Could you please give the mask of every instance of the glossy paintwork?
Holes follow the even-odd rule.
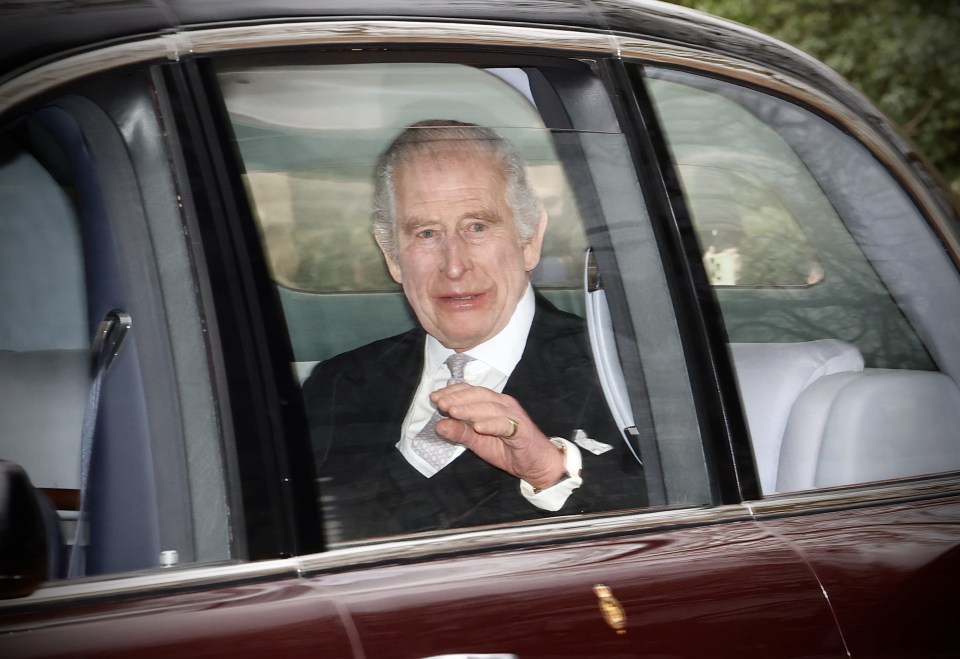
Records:
[[[450,653],[512,653],[522,657],[697,656],[709,647],[715,656],[743,657],[844,656],[828,605],[811,574],[782,542],[752,522],[733,522],[663,533],[643,533],[604,542],[594,541],[536,547],[307,576],[302,579],[108,603],[58,606],[6,616],[0,628],[0,651],[6,657],[52,657],[68,648],[73,656],[163,656],[205,653],[216,644],[216,655],[262,656],[265,651],[291,656],[349,656],[350,638],[360,638],[364,656],[419,657]],[[624,608],[626,631],[621,635],[606,622],[593,588],[604,583]]]
[[[415,657],[447,653],[513,653],[523,657],[703,656],[706,651],[715,656],[745,657],[843,656],[844,652],[828,606],[813,578],[780,541],[748,522],[632,536],[604,542],[578,543],[425,563],[403,568],[389,567],[327,577],[322,581],[338,593],[350,611],[369,656]],[[626,632],[620,635],[605,621],[593,586],[604,583],[624,608]]]
[[[960,545],[960,498],[953,496],[950,500],[932,499],[894,505],[870,507],[765,521],[762,525],[793,545],[809,563],[826,590],[853,656],[884,657],[956,657],[960,647]]]
[[[20,614],[6,613],[0,620],[0,655],[8,659],[23,657],[118,657],[135,655],[141,657],[203,656],[262,657],[271,655],[287,657],[350,657],[356,642],[339,609],[327,594],[315,584],[300,580],[286,580],[165,596],[143,597],[118,602],[56,606]]]

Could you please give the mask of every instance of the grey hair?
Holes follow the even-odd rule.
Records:
[[[499,165],[505,182],[505,200],[512,213],[523,244],[529,243],[536,236],[542,207],[541,202],[528,182],[524,162],[513,145],[494,130],[479,125],[450,120],[425,120],[410,125],[401,132],[380,157],[376,168],[373,210],[373,234],[390,260],[396,260],[398,250],[396,232],[395,177],[400,168],[418,156],[435,155],[453,143],[463,143],[464,150],[471,149],[479,155],[492,157]]]

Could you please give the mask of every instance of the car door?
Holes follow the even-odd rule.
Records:
[[[494,125],[523,151],[551,218],[543,269],[532,274],[536,286],[560,307],[583,315],[590,304],[583,286],[587,246],[602,277],[607,319],[594,322],[615,334],[613,357],[622,373],[609,375],[612,396],[626,401],[624,435],[646,467],[648,508],[398,536],[355,538],[350,519],[318,482],[326,551],[300,557],[307,582],[335,593],[348,611],[366,655],[615,656],[725,654],[731,656],[841,656],[845,649],[817,579],[789,544],[755,523],[739,501],[739,486],[752,487],[749,460],[738,485],[735,462],[716,422],[716,394],[708,384],[692,390],[690,373],[699,368],[685,358],[692,332],[679,324],[666,255],[661,252],[665,199],[637,184],[658,180],[655,162],[638,177],[637,164],[653,152],[633,150],[620,125],[627,116],[608,99],[623,79],[602,42],[587,34],[567,32],[552,35],[577,49],[536,48],[534,56],[500,45],[503,34],[532,47],[542,32],[500,27],[489,35],[472,25],[473,37],[438,54],[404,39],[402,48],[366,47],[362,40],[324,47],[325,25],[306,26],[293,51],[276,50],[276,36],[266,29],[245,34],[245,49],[257,42],[264,50],[196,59],[196,103],[222,122],[220,150],[238,159],[224,179],[238,203],[237,230],[251,259],[263,259],[255,285],[264,306],[280,304],[283,317],[266,316],[287,331],[290,361],[270,369],[277,377],[296,382],[329,357],[413,326],[399,290],[390,282],[366,225],[370,206],[372,164],[391,136],[407,124],[424,118],[448,118]],[[424,23],[420,35],[439,27]],[[264,331],[281,342],[275,327]]]
[[[829,598],[849,652],[875,656],[948,656],[958,649],[950,631],[959,619],[956,605],[941,595],[955,588],[959,531],[956,472],[960,465],[955,329],[960,313],[956,256],[957,214],[867,122],[798,84],[786,95],[747,85],[763,78],[716,63],[723,75],[693,66],[679,72],[672,61],[648,61],[644,73],[678,176],[704,264],[723,251],[736,254],[739,270],[735,279],[711,281],[724,323],[714,336],[727,335],[765,499],[750,504],[760,525],[795,547],[813,570]],[[789,352],[800,350],[813,360],[801,374]]]
[[[218,357],[208,339],[216,330],[202,309],[192,243],[186,240],[188,217],[171,159],[175,151],[165,139],[161,123],[174,121],[173,102],[151,70],[154,60],[165,61],[163,41],[147,41],[128,67],[117,69],[114,59],[95,57],[77,73],[71,60],[51,64],[42,75],[11,78],[19,94],[1,94],[0,226],[3,233],[2,286],[4,297],[0,457],[23,466],[46,513],[46,580],[35,593],[0,603],[0,653],[4,656],[110,656],[224,653],[257,656],[286,644],[305,655],[351,656],[355,649],[343,614],[328,594],[303,585],[290,558],[249,565],[247,541],[239,536],[243,511],[229,497],[241,487],[229,475],[228,412],[216,398]],[[4,553],[3,578],[16,580],[15,563]]]

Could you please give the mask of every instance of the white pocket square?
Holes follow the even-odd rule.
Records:
[[[581,429],[575,429],[573,433],[572,441],[580,447],[596,455],[600,455],[610,450],[612,450],[613,446],[593,439],[587,436],[585,432]]]

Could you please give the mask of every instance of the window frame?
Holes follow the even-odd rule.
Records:
[[[596,81],[592,94],[600,93],[611,105],[603,116],[587,115],[588,107],[566,106],[566,113],[579,113],[578,121],[591,123],[604,122],[625,136],[625,166],[630,164],[630,133],[621,129],[625,120],[623,110],[617,106],[612,60],[594,53],[540,48],[505,48],[478,44],[426,48],[421,44],[405,44],[389,49],[354,46],[348,49],[329,45],[300,48],[265,49],[242,59],[262,66],[269,62],[294,63],[301,60],[313,63],[333,64],[369,61],[415,61],[463,63],[476,66],[564,66],[563,62],[587,62],[594,70]],[[644,452],[657,451],[653,466],[655,470],[648,486],[661,491],[670,487],[669,477],[677,480],[670,505],[684,507],[738,502],[742,499],[732,471],[725,466],[707,468],[706,463],[725,460],[710,449],[705,452],[699,435],[688,441],[693,452],[682,456],[681,460],[695,459],[705,471],[699,477],[682,462],[675,461],[667,478],[659,474],[660,466],[655,463],[664,447],[650,440]],[[252,255],[258,244],[250,201],[245,196],[241,178],[242,159],[229,138],[229,122],[222,98],[211,102],[211,121],[218,122],[216,140],[223,153],[231,154],[231,162],[221,164],[230,180],[230,216],[242,217],[247,227],[236,230],[245,234],[245,250]],[[302,415],[301,407],[290,399],[289,383],[293,381],[288,364],[292,361],[289,339],[277,335],[283,333],[261,327],[258,331],[271,335],[270,362],[263,372],[271,372],[281,379],[279,386],[284,392],[282,410],[285,417]],[[257,281],[253,286],[261,295],[258,322],[267,306],[274,306],[267,315],[281,328],[285,327],[275,294],[268,290],[272,283],[263,253],[255,255],[251,272]],[[204,55],[189,59],[182,64],[196,67],[198,79],[211,99],[217,97],[214,61],[238,61],[231,52],[223,52],[214,57]],[[678,380],[683,379],[680,391],[689,386],[685,376],[699,370],[688,358],[684,363],[685,371],[674,371]],[[693,412],[698,433],[711,433],[711,425],[698,422],[703,416]],[[566,126],[570,119],[561,113],[544,119]],[[700,374],[697,381],[704,383],[705,398],[717,390]],[[271,441],[278,442],[290,441],[289,435],[277,433]],[[678,306],[667,292],[666,303],[673,312]],[[303,455],[303,443],[294,439],[297,455]],[[291,427],[300,429],[300,420],[288,418]],[[533,526],[553,523],[546,521],[518,523]],[[665,494],[656,494],[652,501],[666,502]],[[641,420],[650,420],[649,411],[638,415]],[[659,273],[670,272],[672,267],[664,264]],[[641,312],[634,299],[634,318]],[[721,441],[719,454],[730,449]],[[289,505],[300,506],[301,502],[287,499]],[[636,330],[627,330],[630,337],[637,337]],[[319,545],[313,544],[312,552],[320,552]],[[661,254],[660,250],[654,245],[654,254]],[[639,370],[636,376],[642,380],[643,374]],[[247,472],[241,467],[240,476]],[[649,207],[650,201],[640,204]],[[560,157],[566,167],[568,161]]]
[[[194,396],[201,392],[203,360],[187,367],[176,359],[177,343],[192,334],[189,350],[200,348],[201,327],[190,322],[189,301],[178,307],[168,296],[184,282],[171,253],[161,263],[156,246],[182,246],[179,213],[167,164],[168,151],[162,137],[148,64],[131,64],[64,81],[4,110],[0,131],[40,113],[54,113],[71,128],[62,135],[43,138],[59,149],[63,139],[77,140],[68,148],[81,165],[60,164],[70,172],[72,186],[88,185],[98,198],[77,204],[87,209],[79,215],[98,215],[97,228],[91,230],[89,217],[79,219],[84,231],[97,234],[84,237],[83,258],[87,262],[86,281],[94,280],[102,291],[97,305],[111,304],[130,312],[134,324],[118,355],[117,364],[126,363],[124,377],[134,377],[132,387],[111,383],[113,370],[106,374],[100,399],[101,418],[93,440],[94,452],[107,458],[92,468],[109,471],[108,495],[100,495],[95,484],[98,471],[91,471],[93,506],[117,526],[100,534],[109,539],[128,534],[135,542],[104,542],[96,563],[91,563],[84,584],[110,581],[136,571],[160,570],[161,551],[175,548],[179,563],[190,565],[229,557],[227,524],[209,513],[223,493],[224,480],[215,478],[221,459],[218,450],[204,452],[192,440],[207,431],[184,420],[184,381],[196,385]],[[39,591],[55,593],[73,585],[73,580],[49,579]],[[85,304],[82,322],[85,335],[99,320]],[[198,469],[204,472],[205,506],[197,506]],[[79,456],[81,427],[77,425],[76,450]],[[74,536],[65,528],[63,540],[70,543]],[[120,478],[115,473],[120,463],[126,465]],[[103,264],[115,260],[113,270]],[[78,504],[65,500],[66,507]]]
[[[883,132],[887,127],[872,123],[836,98],[828,96],[787,72],[686,46],[655,46],[641,39],[627,37],[621,40],[623,61],[646,96],[644,67],[649,66],[721,81],[774,97],[807,111],[848,135],[877,161],[900,188],[950,256],[954,266],[960,269],[960,208],[944,196],[918,158],[911,162],[903,155],[908,149]],[[927,474],[762,496],[759,491],[745,493],[744,502],[755,514],[780,516],[785,513],[807,513],[870,502],[877,505],[895,501],[907,501],[948,494],[960,484],[960,472],[939,474]],[[691,218],[685,202],[677,166],[669,150],[665,148],[662,162],[669,164],[668,180],[673,212],[683,238],[693,289],[710,322],[711,330],[716,348],[713,356],[720,367],[719,383],[723,390],[725,414],[736,422],[729,439],[739,454],[754,462],[732,361],[726,348],[726,332],[713,285],[705,284],[707,279]],[[656,124],[655,112],[651,120]]]

